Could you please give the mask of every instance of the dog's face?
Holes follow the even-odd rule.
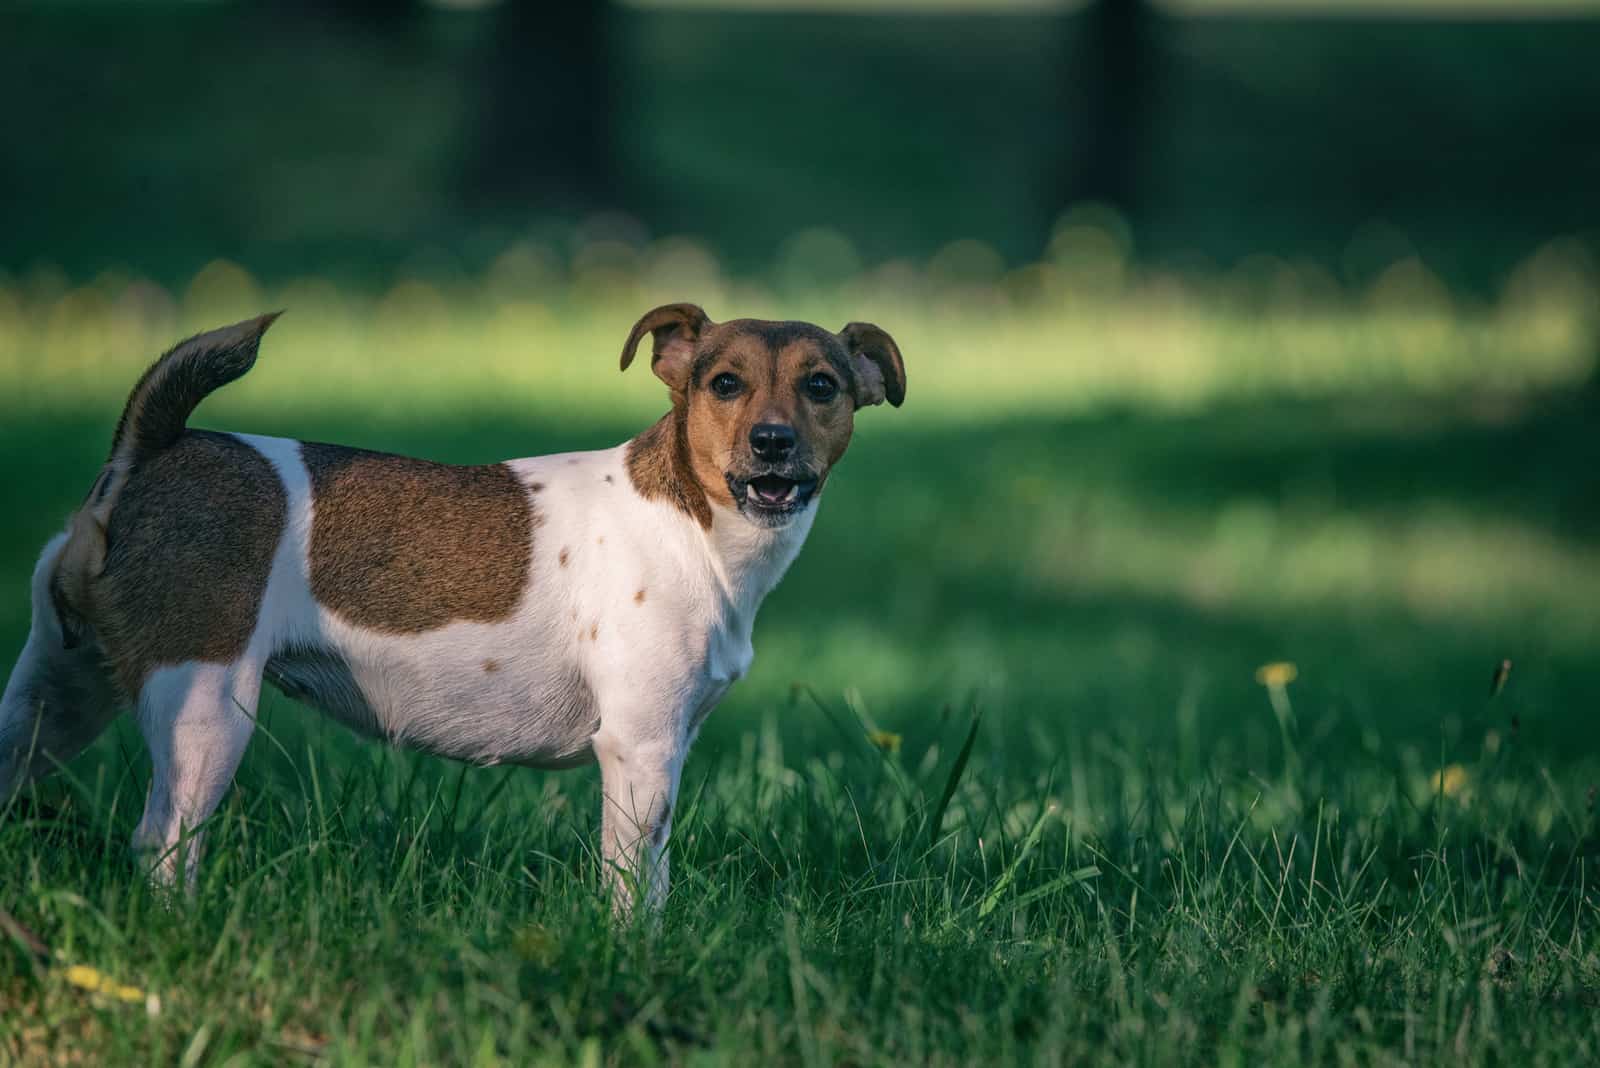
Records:
[[[763,527],[782,527],[809,506],[848,447],[856,408],[886,400],[897,407],[904,400],[905,374],[900,352],[890,336],[872,324],[852,323],[837,334],[808,323],[741,320],[713,324],[697,306],[677,303],[650,311],[633,327],[621,360],[625,369],[645,331],[653,335],[652,369],[671,388],[682,448],[693,476],[707,497]]]

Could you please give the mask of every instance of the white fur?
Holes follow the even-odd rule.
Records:
[[[234,664],[183,664],[154,671],[139,696],[138,717],[153,756],[154,778],[135,844],[155,855],[158,878],[193,880],[199,828],[219,803],[250,738],[263,673],[293,694],[299,687],[356,730],[473,763],[564,767],[598,758],[604,782],[603,854],[619,890],[616,907],[625,914],[639,893],[648,906],[658,906],[667,890],[667,840],[683,762],[703,719],[752,662],[751,630],[757,609],[794,559],[814,519],[815,499],[783,527],[764,527],[716,507],[709,531],[671,504],[639,496],[626,471],[624,448],[514,460],[508,465],[524,484],[543,483],[530,497],[536,518],[530,579],[511,618],[496,624],[456,622],[419,634],[387,634],[353,625],[318,603],[310,592],[308,558],[314,503],[298,441],[237,435],[271,462],[287,490],[288,514],[247,651]],[[36,719],[24,700],[48,673],[40,665],[63,651],[50,606],[36,581],[33,631],[0,707],[0,740]],[[0,790],[8,791],[25,775],[0,768]],[[339,684],[341,669],[360,690]]]

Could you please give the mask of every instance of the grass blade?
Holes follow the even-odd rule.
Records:
[[[995,910],[1004,894],[1013,881],[1018,870],[1037,845],[1047,820],[1055,813],[1055,805],[1046,805],[1020,846],[1017,854],[993,886],[985,896],[978,909],[978,916],[980,920],[987,917]]]
[[[982,717],[981,709],[975,711],[967,736],[953,763],[940,797],[931,815],[929,825],[929,847],[937,841],[942,825],[945,813],[963,775],[977,739]]]

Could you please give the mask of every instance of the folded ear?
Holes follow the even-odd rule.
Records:
[[[695,304],[679,303],[657,307],[645,314],[633,327],[622,351],[621,368],[626,371],[633,360],[637,346],[646,332],[651,333],[653,338],[652,371],[674,391],[682,391],[687,384],[692,364],[695,343],[712,324],[702,309]]]
[[[838,335],[846,347],[856,382],[856,407],[880,404],[886,399],[896,408],[904,402],[906,385],[905,369],[900,351],[891,336],[880,328],[870,323],[851,322]]]

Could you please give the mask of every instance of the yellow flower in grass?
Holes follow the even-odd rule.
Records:
[[[900,734],[882,730],[873,730],[868,732],[867,736],[870,743],[886,753],[899,753],[903,739]]]
[[[1430,782],[1430,788],[1436,794],[1441,793],[1446,796],[1453,797],[1459,794],[1468,784],[1468,773],[1461,764],[1450,764],[1436,772]]]
[[[1269,688],[1283,688],[1298,678],[1297,666],[1293,662],[1279,661],[1265,664],[1258,668],[1255,674],[1255,680],[1260,684]]]
[[[108,976],[96,969],[86,965],[73,965],[65,969],[64,976],[69,984],[90,991],[107,995],[125,1002],[135,1003],[146,1001],[146,994],[139,988],[118,983]]]

